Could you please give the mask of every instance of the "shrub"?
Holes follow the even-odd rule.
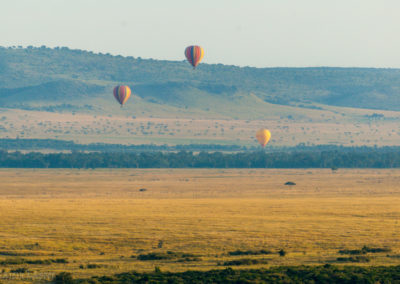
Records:
[[[391,252],[391,249],[389,248],[371,248],[367,246],[365,246],[361,249],[366,253],[376,253],[387,252]]]
[[[12,259],[8,259],[1,261],[0,260],[0,265],[12,265],[21,264],[25,263],[25,260],[22,258],[16,258]]]
[[[278,252],[278,254],[282,257],[284,257],[286,255],[286,251],[284,249],[280,249]]]
[[[25,260],[24,263],[31,264],[35,264],[50,265],[53,261],[49,259],[42,260],[40,259],[38,260]]]
[[[28,272],[28,269],[24,267],[20,267],[22,268],[17,268],[9,271],[12,273],[24,273]]]
[[[53,282],[56,284],[73,284],[74,282],[72,276],[72,274],[67,272],[61,272],[54,277]]]
[[[296,185],[296,183],[291,181],[286,182],[284,185],[290,185],[291,186]]]
[[[137,259],[146,261],[147,260],[163,260],[180,259],[178,258],[183,259],[196,258],[196,255],[185,253],[168,251],[166,253],[160,252],[154,252],[146,254],[141,254],[137,256]]]
[[[54,263],[68,263],[68,260],[63,258],[59,258],[57,259],[52,259],[51,261]]]
[[[103,265],[97,264],[87,264],[86,267],[88,269],[94,269],[103,267]]]
[[[22,253],[18,252],[6,251],[0,251],[0,255],[7,256],[23,256],[34,255],[31,253]]]
[[[140,260],[156,260],[169,259],[168,255],[167,255],[164,253],[150,253],[146,254],[141,254],[137,256],[137,259]]]
[[[354,249],[356,250],[350,250],[346,249],[344,250],[339,250],[340,255],[341,254],[356,255],[365,254],[366,252],[362,250]]]
[[[201,261],[201,258],[195,257],[184,257],[186,258],[181,258],[176,261],[179,262],[190,262],[197,261]]]
[[[389,248],[371,248],[367,246],[364,246],[362,249],[358,250],[359,249],[351,250],[346,250],[348,249],[343,250],[339,250],[340,255],[341,254],[358,255],[369,253],[380,253],[389,252],[392,250]]]
[[[267,254],[271,254],[271,251],[266,250],[262,249],[263,250],[250,250],[244,251],[238,250],[230,252],[227,253],[232,256],[241,255],[258,255]]]
[[[370,262],[370,258],[367,256],[357,256],[353,257],[338,257],[337,260],[339,262],[348,262],[361,263],[365,263]]]
[[[68,263],[67,259],[59,258],[61,259],[40,259],[32,260],[21,258],[16,258],[12,259],[7,259],[3,261],[0,261],[0,265],[7,265],[26,264],[32,264],[45,265],[49,265],[53,263]]]
[[[226,266],[231,266],[248,265],[263,264],[267,264],[268,262],[267,260],[263,259],[236,259],[238,260],[233,260],[224,262],[223,265]]]

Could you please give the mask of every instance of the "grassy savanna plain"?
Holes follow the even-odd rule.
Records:
[[[270,146],[292,146],[302,143],[309,145],[329,144],[349,146],[358,146],[362,145],[373,146],[390,146],[397,145],[400,138],[400,111],[391,111],[360,109],[319,105],[312,106],[319,109],[309,109],[300,107],[275,105],[257,101],[244,110],[240,108],[236,110],[232,105],[231,115],[238,114],[237,118],[227,116],[217,110],[206,112],[173,108],[169,114],[166,110],[150,114],[122,109],[116,104],[111,112],[64,113],[11,109],[0,109],[0,138],[45,138],[69,140],[84,144],[97,142],[123,144],[166,144],[170,145],[185,144],[211,144],[253,146],[257,145],[254,132],[261,128],[268,128],[272,134]],[[260,113],[257,118],[246,117],[245,115],[254,112]],[[236,102],[241,107],[246,102]]]
[[[20,274],[19,280],[37,275],[38,279],[43,275],[48,277],[62,271],[72,272],[75,277],[87,277],[95,275],[108,275],[128,271],[153,271],[157,265],[163,271],[206,270],[223,267],[225,261],[244,259],[261,259],[268,264],[241,266],[254,268],[280,265],[355,264],[344,262],[337,263],[337,257],[344,257],[337,251],[345,249],[360,249],[364,246],[391,250],[383,253],[367,253],[370,262],[358,265],[400,265],[400,170],[394,169],[341,169],[337,172],[325,169],[278,170],[274,169],[231,169],[227,170],[193,169],[156,169],[140,170],[114,169],[92,170],[50,169],[43,170],[21,169],[5,169],[0,171],[0,279],[10,279],[11,271],[20,268],[26,268],[31,272]],[[171,259],[157,260],[139,260],[136,256],[165,252],[179,253]],[[268,250],[271,254],[257,255],[231,256],[229,251]],[[45,263],[31,263],[40,260],[46,261],[62,259],[67,261]],[[288,253],[283,257],[277,253],[282,249]],[[283,185],[288,181],[296,182],[295,186]],[[192,254],[187,258],[178,255],[180,253]],[[23,259],[25,263],[12,264]]]

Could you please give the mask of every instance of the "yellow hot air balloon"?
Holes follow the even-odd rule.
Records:
[[[261,129],[257,131],[256,136],[257,139],[259,143],[264,148],[269,141],[271,137],[271,134],[269,130],[265,129]]]

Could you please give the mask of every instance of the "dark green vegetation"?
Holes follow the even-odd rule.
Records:
[[[59,151],[67,150],[72,151],[90,151],[113,152],[140,152],[163,151],[183,151],[181,150],[190,151],[240,151],[248,149],[242,146],[234,145],[203,144],[173,145],[175,146],[150,144],[134,145],[108,144],[102,143],[82,144],[78,144],[71,141],[51,139],[14,139],[4,138],[0,140],[0,149],[7,150],[50,150],[48,149]],[[302,148],[304,147],[300,146],[298,147]],[[336,146],[330,146],[334,148]],[[256,147],[250,148],[255,149]]]
[[[278,253],[281,257],[284,257],[286,255],[286,251],[284,249],[280,249]]]
[[[187,261],[196,261],[200,260],[197,256],[192,254],[168,251],[165,253],[160,252],[156,252],[145,254],[141,254],[136,257],[139,260],[167,260],[174,260],[182,262]]]
[[[134,93],[142,100],[150,104],[166,105],[182,108],[200,109],[204,111],[225,112],[229,117],[229,110],[224,109],[224,103],[247,100],[255,102],[265,101],[270,103],[308,108],[319,108],[312,103],[329,105],[381,109],[400,110],[400,69],[348,68],[258,68],[201,64],[194,73],[189,64],[183,61],[165,61],[117,56],[70,49],[66,47],[48,48],[44,46],[37,48],[31,46],[27,48],[0,48],[0,103],[2,107],[56,111],[85,111],[98,112],[109,108],[111,86],[124,83],[134,86]]]
[[[27,269],[29,268],[23,267],[19,267],[21,268],[18,268],[10,270],[11,273],[26,273],[31,272]]]
[[[337,258],[337,262],[350,262],[361,263],[365,263],[370,262],[370,257],[366,256],[353,256],[349,257],[339,257]]]
[[[376,253],[391,252],[391,249],[389,248],[373,248],[366,246],[364,246],[360,249],[349,250],[347,249],[343,250],[339,250],[339,254],[357,255],[371,253]]]
[[[36,152],[25,154],[18,152],[9,153],[5,151],[0,151],[0,167],[7,168],[329,168],[333,166],[343,168],[395,168],[400,167],[400,151],[380,151],[376,149],[369,152],[357,151],[341,152],[337,151],[289,152],[275,152],[271,153],[259,152],[241,152],[232,154],[217,152],[212,153],[202,152],[198,154],[184,151],[174,152],[110,153],[95,152],[91,153],[74,152],[69,154],[62,153],[52,154],[44,154]]]
[[[45,265],[49,265],[53,263],[68,263],[68,260],[63,258],[53,259],[37,259],[33,260],[21,258],[11,258],[1,261],[0,260],[0,265],[4,266],[7,265],[27,264],[34,264]]]
[[[53,282],[57,284],[66,284],[73,283],[75,282],[72,277],[71,273],[63,272],[61,272],[54,277]]]
[[[238,259],[234,260],[226,261],[221,265],[226,266],[233,266],[248,265],[265,264],[269,263],[268,262],[268,260],[264,259],[257,259],[241,258],[243,259]]]
[[[206,151],[234,152],[245,151],[260,151],[260,147],[256,146],[250,147],[235,145],[203,144],[171,145],[161,145],[149,144],[133,145],[111,144],[102,143],[80,144],[71,141],[51,139],[20,139],[2,138],[0,141],[0,150],[24,150],[37,151],[44,150],[67,151],[82,151],[105,152],[142,152],[193,151],[193,152]],[[268,146],[267,152],[308,152],[315,151],[319,152],[326,151],[353,152],[369,152],[378,151],[382,153],[387,152],[400,151],[400,147],[396,146],[374,147],[363,146],[357,147],[350,147],[331,145],[323,145],[307,146],[302,143],[291,147],[280,147]],[[331,170],[337,170],[334,166]]]
[[[94,269],[98,268],[107,267],[107,265],[98,264],[94,263],[90,263],[85,266],[83,265],[80,265],[80,268],[83,269]]]
[[[222,270],[213,270],[204,272],[196,271],[190,271],[178,273],[163,272],[159,269],[152,273],[142,273],[132,272],[119,274],[112,276],[94,277],[90,279],[73,279],[73,275],[66,273],[57,274],[54,280],[55,283],[106,283],[110,284],[115,283],[288,283],[352,283],[400,283],[400,266],[378,267],[366,267],[348,266],[340,267],[327,264],[322,266],[275,267],[267,269],[237,270],[229,268]]]
[[[268,250],[260,249],[262,250],[248,250],[246,251],[238,250],[227,253],[232,256],[245,255],[256,255],[271,254],[272,252]]]

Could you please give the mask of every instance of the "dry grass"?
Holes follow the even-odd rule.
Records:
[[[80,143],[100,142],[122,144],[170,144],[170,145],[195,143],[200,144],[233,144],[249,146],[257,146],[255,132],[262,127],[270,129],[272,136],[269,146],[293,146],[303,142],[308,145],[331,144],[349,146],[365,145],[396,146],[400,138],[399,122],[400,118],[400,112],[396,112],[329,107],[331,110],[314,110],[272,105],[270,111],[266,111],[265,119],[252,120],[242,119],[221,118],[209,119],[181,117],[174,118],[168,117],[143,117],[94,115],[88,114],[50,113],[34,111],[13,110],[3,110],[0,120],[0,138],[53,138],[67,140],[73,140]],[[296,113],[295,118],[291,119],[271,113],[274,108],[280,110],[287,108]],[[385,115],[386,120],[370,120],[364,117],[377,112]]]
[[[334,262],[340,249],[358,249],[365,245],[390,248],[392,252],[371,254],[371,264],[387,265],[400,264],[400,170],[340,170],[336,173],[325,170],[165,170],[0,170],[0,261],[12,258],[39,259],[67,258],[70,263],[45,265],[4,265],[5,272],[18,267],[27,267],[36,273],[47,272],[70,271],[79,276],[107,274],[131,270],[148,271],[159,265],[162,270],[180,271],[190,269],[209,269],[219,267],[218,262],[240,258],[228,255],[229,251],[269,249],[274,254],[249,257],[268,259],[268,265],[297,264],[314,264]],[[198,256],[200,260],[179,262],[178,259],[151,261],[141,261],[130,257],[151,252],[163,252],[168,251],[191,253]],[[86,269],[88,263],[101,264],[100,268]],[[289,254],[280,258],[277,251],[282,248]],[[284,186],[285,181],[295,181],[297,186]],[[9,253],[20,256],[5,256]],[[139,188],[147,188],[143,193]]]

